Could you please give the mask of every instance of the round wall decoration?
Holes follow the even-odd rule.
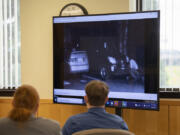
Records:
[[[88,15],[88,12],[85,7],[77,3],[72,3],[65,5],[60,12],[59,16],[69,16],[84,15]]]

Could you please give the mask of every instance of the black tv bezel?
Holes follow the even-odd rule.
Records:
[[[153,12],[157,12],[158,14],[158,19],[157,17],[159,24],[158,23],[159,27],[159,34],[160,32],[160,10],[154,10],[152,11],[133,12],[123,12],[113,13],[97,14],[80,15],[70,16],[53,16],[52,21],[52,33],[54,34],[54,22],[54,18],[65,18],[74,17],[91,16],[95,16],[110,15],[127,14],[145,13]],[[160,54],[160,33],[159,36],[159,40],[158,42],[159,46],[157,47],[158,51],[157,66],[157,75],[158,85],[157,92],[158,90],[157,95],[157,101],[154,102],[157,102],[157,107],[158,105],[157,109],[140,108],[134,108],[122,107],[122,108],[123,109],[131,109],[142,110],[159,111],[160,107],[159,106],[159,78],[160,68],[159,70]],[[54,57],[55,53],[54,52],[55,48],[54,43],[54,35],[53,36],[53,103],[58,104],[76,105],[81,105],[85,106],[85,104],[71,103],[61,103],[55,102],[54,97],[54,73],[55,75],[54,66],[55,66]],[[141,100],[125,99],[120,99],[122,98],[117,99],[113,98],[109,98],[109,99],[122,101],[131,101],[131,100],[135,102],[144,102],[144,103],[150,100]],[[76,96],[62,96],[64,97],[81,98],[83,99],[83,97],[79,96],[80,97]],[[121,108],[116,106],[108,106],[106,107],[115,108]]]

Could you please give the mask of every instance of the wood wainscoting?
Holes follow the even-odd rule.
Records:
[[[129,127],[129,130],[133,132],[137,135],[180,135],[180,99],[161,99],[160,102],[160,111],[135,110],[131,109],[123,109],[123,117],[124,119],[127,123]],[[53,119],[59,121],[61,127],[63,126],[65,122],[70,116],[81,113],[87,111],[87,110],[85,106],[75,105],[57,104],[53,104],[52,100],[48,99],[41,99],[39,109],[37,115],[40,116]],[[12,100],[10,99],[0,99],[0,117],[6,117],[8,113],[12,107],[11,104]],[[116,109],[112,108],[106,108],[107,111],[114,114]]]

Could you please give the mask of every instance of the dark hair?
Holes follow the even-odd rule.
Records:
[[[105,104],[106,97],[107,97],[109,92],[109,88],[106,83],[102,82],[103,81],[94,80],[90,82],[86,85],[85,89],[86,95],[87,95],[89,104],[95,106],[101,106]]]
[[[15,95],[14,93],[13,105],[13,109],[10,111],[9,116],[10,119],[17,122],[26,122],[34,112],[37,108],[39,103],[39,96],[35,88],[29,85],[23,85],[19,87],[16,90]]]

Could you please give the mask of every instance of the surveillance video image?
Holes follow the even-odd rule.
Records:
[[[133,20],[129,21],[114,21],[94,22],[72,23],[64,24],[64,89],[71,89],[84,90],[85,85],[92,80],[103,80],[109,85],[110,91],[127,92],[135,92],[144,93],[144,57],[145,43],[146,35],[144,34],[146,29],[145,22],[140,20]]]

